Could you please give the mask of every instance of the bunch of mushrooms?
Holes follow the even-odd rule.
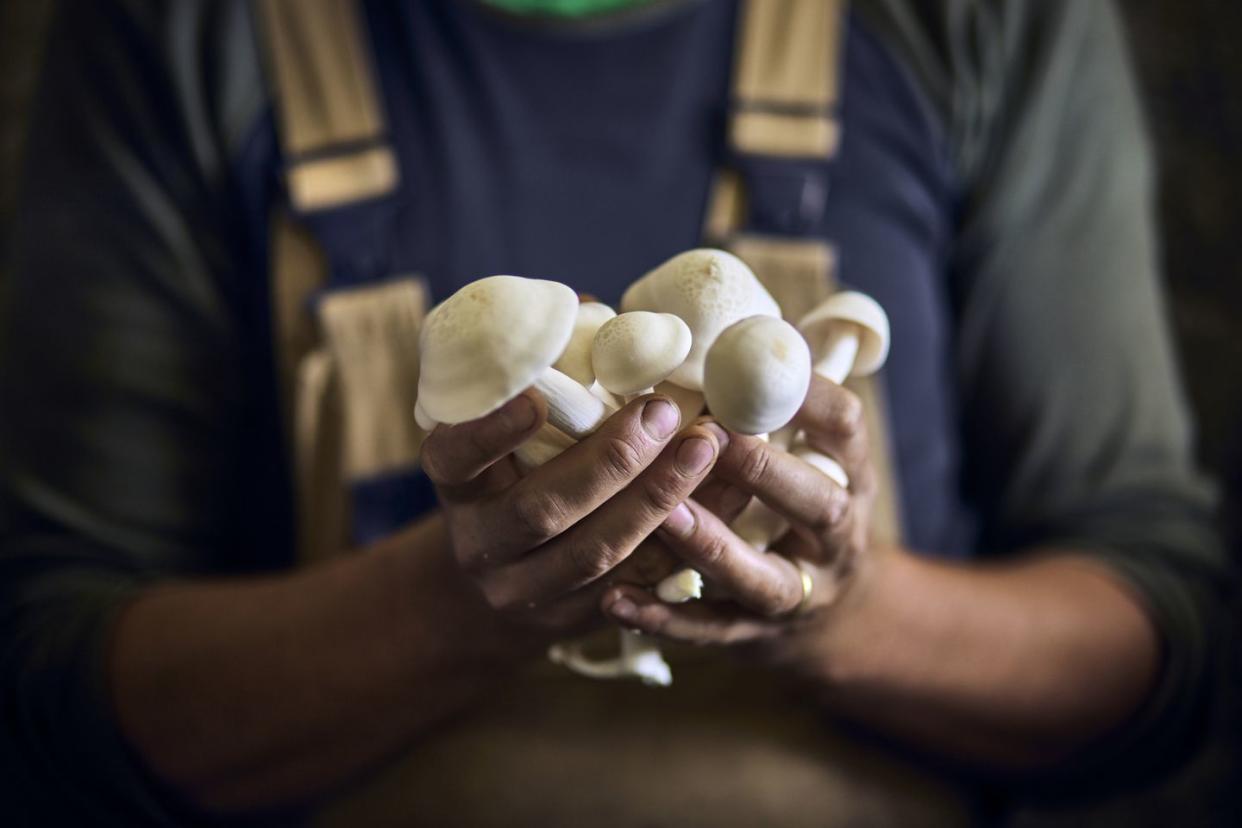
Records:
[[[438,423],[455,424],[487,415],[532,385],[548,400],[548,422],[514,454],[528,469],[546,462],[596,429],[621,403],[654,390],[674,399],[686,424],[703,412],[705,404],[726,427],[747,434],[767,434],[787,425],[804,401],[811,376],[811,352],[802,334],[780,318],[780,308],[745,264],[725,251],[701,249],[677,255],[636,281],[624,295],[619,316],[602,303],[580,302],[572,289],[556,282],[497,275],[468,284],[431,311],[422,327],[418,402],[414,416],[427,431]],[[636,677],[651,685],[671,684],[671,670],[653,640],[622,630],[618,657],[591,661],[574,642],[553,646],[548,656],[576,672],[596,678]],[[669,603],[701,597],[702,578],[687,568],[658,583],[655,594]],[[840,325],[827,348],[834,365],[854,362],[841,354],[850,344]],[[769,541],[779,534],[779,523],[770,519]],[[809,458],[813,453],[803,445],[796,447]],[[803,323],[816,323],[813,312]]]

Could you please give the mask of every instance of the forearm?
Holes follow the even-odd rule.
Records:
[[[207,807],[230,810],[285,804],[328,789],[407,744],[422,729],[468,703],[533,648],[534,641],[518,640],[501,626],[456,571],[440,519],[423,523],[372,550],[286,576],[239,581],[156,587],[129,606],[118,623],[110,662],[115,706],[124,733],[155,773]]]
[[[1014,769],[1031,769],[1057,761],[1123,721],[1143,702],[1158,672],[1160,652],[1156,632],[1134,596],[1102,566],[1070,552],[1038,554],[1010,564],[974,566],[937,562],[892,549],[876,556],[875,568],[845,598],[795,639],[794,656],[803,671],[813,678],[831,707],[924,748],[965,760]]]

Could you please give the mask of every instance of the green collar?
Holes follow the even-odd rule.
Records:
[[[485,4],[513,14],[523,15],[573,18],[580,18],[603,13],[613,12],[646,4],[651,0],[482,0]]]

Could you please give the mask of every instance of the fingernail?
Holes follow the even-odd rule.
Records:
[[[704,420],[699,424],[714,435],[722,452],[728,444],[730,440],[728,432],[714,420]]]
[[[537,410],[533,401],[526,394],[520,394],[506,405],[503,410],[503,417],[507,426],[516,432],[525,431],[533,426],[537,415]]]
[[[621,598],[610,605],[609,612],[624,621],[634,622],[638,616],[638,610],[635,604],[627,598]]]
[[[715,450],[710,442],[700,437],[692,437],[684,440],[677,450],[676,461],[679,470],[686,476],[696,475],[705,470],[715,457]]]
[[[694,530],[695,522],[693,514],[685,503],[680,503],[667,515],[662,524],[665,529],[680,537],[686,537]]]
[[[662,441],[671,436],[677,429],[680,424],[680,414],[676,407],[666,400],[660,399],[653,399],[645,404],[642,414],[642,420],[644,428],[654,439]]]

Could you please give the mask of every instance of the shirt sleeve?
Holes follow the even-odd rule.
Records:
[[[126,603],[148,581],[209,570],[222,550],[234,550],[243,504],[234,481],[246,423],[245,375],[237,300],[243,288],[222,128],[226,98],[237,103],[235,77],[190,71],[217,32],[244,24],[237,4],[174,3],[175,12],[152,4],[91,1],[62,4],[50,41],[29,139],[10,270],[0,286],[0,711],[1,752],[10,752],[17,775],[4,780],[41,825],[67,818],[77,824],[144,824],[175,821],[170,798],[147,778],[114,724],[104,664],[112,625]]]
[[[1158,686],[1135,721],[1087,757],[1122,775],[1177,754],[1203,713],[1225,557],[1214,528],[1215,494],[1195,470],[1191,424],[1179,381],[1161,294],[1150,153],[1117,15],[1110,2],[1040,1],[984,4],[974,27],[960,27],[950,54],[978,56],[974,80],[960,81],[954,100],[965,178],[951,289],[957,320],[962,415],[967,444],[967,484],[984,517],[982,546],[1001,553],[1034,547],[1079,549],[1107,564],[1143,604],[1163,639],[1163,666]],[[1058,783],[1084,771],[1079,763],[1066,768]]]

